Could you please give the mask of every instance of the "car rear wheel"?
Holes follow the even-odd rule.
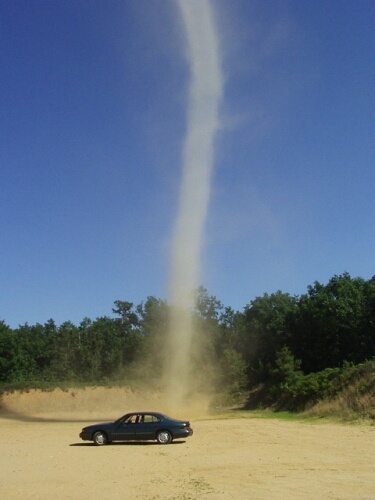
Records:
[[[100,446],[108,444],[108,440],[107,436],[104,432],[100,431],[98,431],[94,433],[93,438],[95,445]]]
[[[158,443],[161,444],[169,444],[172,440],[172,436],[170,432],[166,430],[164,430],[158,432],[156,438]]]

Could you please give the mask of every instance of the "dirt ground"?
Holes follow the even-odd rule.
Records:
[[[94,389],[93,390],[45,393],[13,394],[2,398],[0,417],[0,499],[167,499],[171,500],[208,499],[375,499],[375,427],[368,425],[351,425],[299,423],[250,417],[243,412],[234,412],[228,418],[184,414],[190,419],[195,434],[185,441],[177,441],[165,446],[152,443],[128,443],[97,447],[79,439],[78,434],[83,426],[90,423],[115,418],[130,410],[160,410],[156,396],[140,398],[129,390],[125,395],[120,390]]]

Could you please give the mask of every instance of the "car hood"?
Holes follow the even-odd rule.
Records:
[[[87,426],[86,426],[81,430],[88,430],[97,428],[101,427],[99,428],[103,429],[114,425],[114,422],[106,422],[102,423],[94,424]]]

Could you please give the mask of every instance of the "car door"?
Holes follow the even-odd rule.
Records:
[[[112,436],[112,440],[116,441],[121,441],[132,440],[136,439],[136,433],[135,428],[137,424],[135,422],[135,416],[129,416],[126,420],[122,420],[118,421],[113,431]]]
[[[142,414],[139,419],[137,424],[135,425],[136,433],[136,440],[151,440],[155,439],[158,423],[159,425],[159,419],[155,415],[147,414]]]

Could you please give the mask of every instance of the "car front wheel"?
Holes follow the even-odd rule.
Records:
[[[108,444],[108,440],[107,436],[104,432],[100,431],[98,431],[94,433],[93,438],[95,445],[100,446]]]
[[[158,432],[156,438],[158,443],[161,444],[169,444],[172,440],[172,436],[170,432],[166,430],[165,430]]]

